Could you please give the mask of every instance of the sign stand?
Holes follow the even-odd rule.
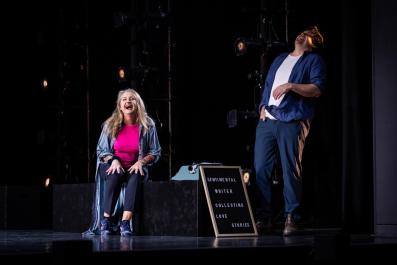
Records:
[[[212,222],[216,237],[245,236],[256,236],[258,235],[245,185],[243,181],[240,167],[236,166],[222,166],[200,165],[200,173],[204,188],[208,206],[210,213]]]

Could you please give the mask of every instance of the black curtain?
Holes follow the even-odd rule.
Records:
[[[372,107],[371,48],[371,22],[370,3],[362,2],[359,9],[353,2],[342,1],[342,67],[341,71],[342,81],[341,97],[342,107],[342,196],[342,220],[344,229],[349,232],[356,233],[373,232],[373,169],[372,146]]]

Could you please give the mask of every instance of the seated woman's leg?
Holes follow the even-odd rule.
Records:
[[[143,177],[138,174],[128,174],[127,179],[127,181],[125,191],[124,207],[124,211],[134,212],[134,208],[137,192],[138,187],[140,178]],[[132,219],[130,218],[126,218],[127,220]]]
[[[122,220],[120,227],[120,234],[123,236],[131,236],[132,234],[131,227],[130,225],[133,213],[135,209],[134,207],[137,194],[137,191],[139,183],[140,176],[137,174],[128,174],[127,179],[126,187],[125,187],[124,210]]]
[[[101,166],[101,176],[104,177],[105,181],[104,196],[104,202],[103,206],[104,210],[104,215],[105,217],[109,217],[111,216],[118,198],[120,194],[121,189],[123,180],[124,180],[124,173],[119,173],[109,174],[105,171],[109,168],[109,165],[105,164]]]

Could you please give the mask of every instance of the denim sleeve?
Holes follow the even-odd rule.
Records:
[[[269,86],[270,86],[268,81],[267,79],[264,83],[262,90],[263,91],[262,94],[261,101],[258,107],[258,112],[260,113],[262,106],[266,105],[268,101],[267,93],[266,95],[268,88],[269,90]]]
[[[106,126],[103,126],[101,134],[96,148],[97,156],[98,161],[101,161],[103,157],[107,156],[108,155],[113,155],[113,150],[111,146],[111,139],[108,134],[106,128]]]
[[[311,83],[319,87],[322,93],[323,92],[325,88],[326,70],[325,64],[323,60],[320,56],[315,56],[312,63],[310,71],[310,83]]]
[[[158,161],[161,155],[161,148],[158,137],[156,129],[154,122],[153,122],[152,126],[149,127],[148,136],[148,150],[147,154],[149,155],[153,155],[155,158],[155,160],[151,163],[154,163]]]

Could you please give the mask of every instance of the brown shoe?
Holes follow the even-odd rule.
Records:
[[[298,228],[294,221],[294,220],[291,214],[288,214],[285,222],[285,226],[283,232],[283,236],[288,236],[292,235],[297,232]]]

